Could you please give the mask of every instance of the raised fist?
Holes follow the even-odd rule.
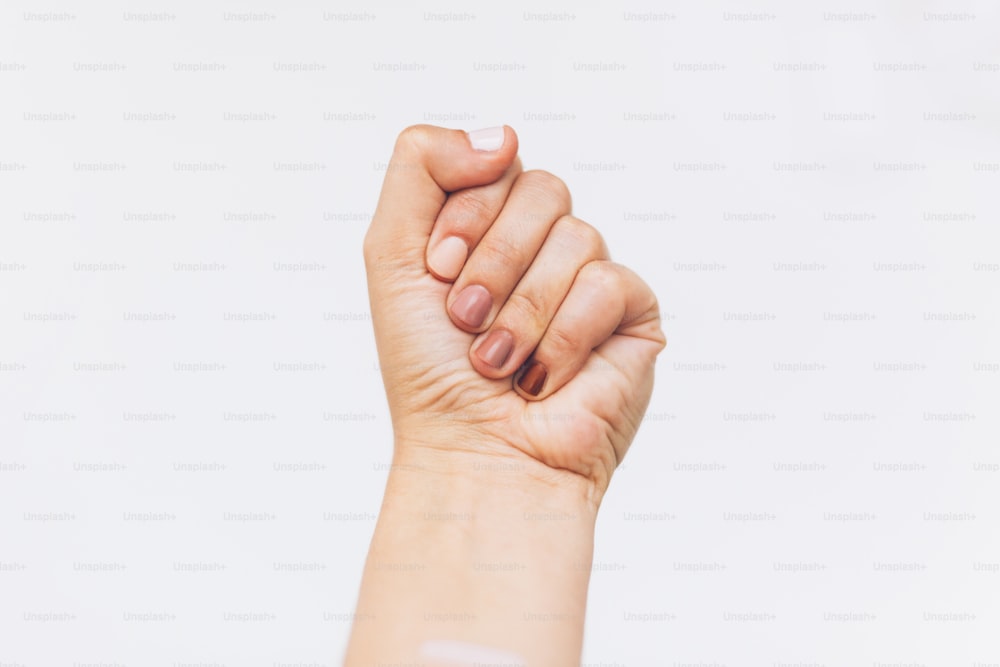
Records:
[[[571,196],[564,182],[546,171],[522,171],[516,134],[509,126],[470,132],[421,125],[407,128],[398,137],[364,247],[372,315],[383,377],[395,431],[397,452],[465,452],[503,461],[531,457],[557,477],[568,471],[589,480],[598,500],[635,434],[652,392],[655,357],[665,346],[656,297],[634,272],[610,261],[604,241],[594,227],[571,215]]]

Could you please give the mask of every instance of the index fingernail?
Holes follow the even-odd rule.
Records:
[[[439,279],[448,281],[453,280],[458,276],[468,256],[468,246],[462,239],[454,236],[449,236],[439,242],[428,254],[427,261],[429,270]]]

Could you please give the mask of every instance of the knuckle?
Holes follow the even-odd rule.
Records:
[[[395,149],[397,153],[414,152],[419,152],[426,143],[429,126],[422,124],[417,124],[406,127],[401,131],[396,140]]]
[[[534,195],[546,200],[555,202],[560,208],[568,209],[571,202],[571,197],[568,187],[562,179],[547,171],[541,170],[531,170],[523,172],[517,180]]]
[[[499,237],[490,240],[477,247],[475,252],[480,256],[476,258],[477,266],[487,274],[494,274],[509,271],[513,269],[518,270],[522,268],[523,260],[518,247],[505,238]]]
[[[480,196],[476,195],[469,191],[463,191],[450,196],[446,218],[447,222],[459,228],[468,228],[483,220],[492,220],[495,214],[494,207]]]
[[[551,326],[544,335],[547,346],[557,357],[577,350],[581,345],[580,338],[573,332],[561,326]]]
[[[537,326],[544,321],[544,317],[545,313],[543,305],[537,300],[528,295],[521,292],[514,292],[509,296],[504,309],[510,311],[505,313],[505,319],[509,317],[512,322],[524,323],[528,323],[533,326]]]
[[[612,262],[603,260],[595,260],[588,263],[581,268],[579,275],[581,280],[593,288],[601,291],[616,292],[621,290],[623,286],[623,277],[616,264]]]
[[[605,243],[603,237],[596,228],[582,220],[570,215],[561,217],[556,223],[556,228],[560,234],[566,237],[568,243],[584,249],[588,256],[601,256],[605,254]]]

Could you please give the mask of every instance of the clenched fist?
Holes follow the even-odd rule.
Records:
[[[507,127],[467,132],[422,125],[408,128],[397,139],[376,210],[364,244],[371,308],[381,367],[395,433],[397,454],[459,451],[500,461],[531,459],[543,465],[531,468],[554,480],[570,472],[590,482],[590,494],[598,501],[637,431],[652,391],[655,357],[665,347],[656,298],[648,286],[628,268],[612,262],[600,233],[571,214],[571,197],[564,182],[546,171],[522,171],[516,133]]]
[[[610,261],[603,239],[594,228],[571,215],[568,188],[546,171],[521,171],[516,133],[505,127],[470,132],[415,125],[399,135],[364,247],[373,322],[395,436],[394,461],[367,560],[345,664],[349,667],[401,664],[455,667],[489,664],[556,667],[579,665],[596,516],[610,477],[635,434],[651,394],[655,358],[665,345],[654,294],[633,272]]]

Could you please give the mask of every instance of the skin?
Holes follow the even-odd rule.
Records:
[[[355,622],[345,662],[348,667],[391,664],[472,665],[478,659],[442,660],[425,643],[429,640],[464,641],[518,655],[525,665],[579,665],[596,514],[612,474],[633,439],[651,395],[655,358],[665,345],[656,297],[632,271],[610,261],[603,239],[594,228],[571,215],[570,194],[563,181],[544,171],[522,171],[515,131],[505,126],[503,146],[493,152],[474,151],[465,132],[423,125],[407,128],[398,137],[364,247],[373,323],[395,437],[393,465],[365,569]],[[456,306],[464,289],[489,295],[484,321],[469,323]],[[448,238],[460,238],[468,252],[444,262],[437,251]],[[512,343],[504,359],[487,353],[500,339]],[[541,384],[539,371],[525,370],[536,361],[547,371]]]

